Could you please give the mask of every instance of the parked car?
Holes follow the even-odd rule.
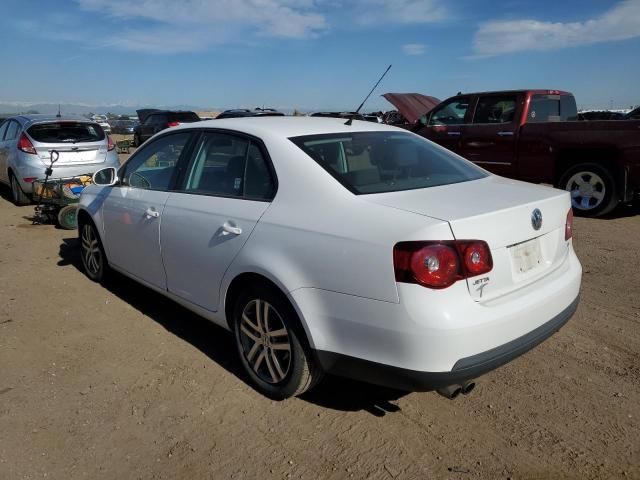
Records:
[[[137,126],[141,124],[138,122],[131,120],[117,120],[114,124],[112,131],[114,134],[118,134],[133,135]]]
[[[29,204],[32,191],[32,181],[44,177],[45,168],[49,166],[52,149],[59,152],[59,158],[54,165],[51,177],[72,177],[84,174],[91,174],[101,168],[110,166],[117,167],[119,162],[114,142],[98,124],[83,117],[66,116],[62,117],[43,115],[17,115],[6,120],[0,126],[0,182],[10,185],[13,202],[19,205]]]
[[[217,119],[233,118],[256,117],[284,116],[284,113],[277,111],[273,109],[265,108],[257,108],[253,110],[245,109],[234,109],[226,110],[220,113],[216,118]]]
[[[336,118],[356,120],[366,120],[363,114],[355,112],[350,112],[344,111],[340,112],[334,111],[324,111],[322,112],[315,112],[308,115],[311,117]]]
[[[624,119],[625,115],[624,113],[605,110],[591,110],[589,111],[583,111],[578,113],[578,119],[587,121],[602,120],[619,120]]]
[[[640,107],[637,107],[625,115],[624,119],[627,120],[640,120]]]
[[[138,126],[134,127],[133,137],[133,143],[136,148],[154,135],[159,132],[167,128],[177,127],[182,124],[201,121],[196,113],[191,111],[174,111],[150,109],[137,110],[140,123]]]
[[[446,100],[423,116],[419,124],[411,128],[422,136],[438,143],[496,174],[527,181],[551,184],[571,192],[573,208],[579,214],[586,216],[601,216],[613,210],[620,201],[631,201],[640,190],[640,121],[577,121],[576,101],[571,93],[555,90],[519,90],[460,94]],[[402,102],[396,107],[402,112]]]
[[[93,115],[91,118],[94,122],[99,124],[107,134],[111,132],[111,126],[106,115]]]
[[[88,278],[100,282],[111,267],[232,331],[241,362],[255,388],[273,398],[284,398],[304,392],[328,372],[408,390],[437,389],[450,398],[473,389],[473,379],[517,357],[557,331],[575,312],[581,280],[581,267],[572,247],[572,211],[568,192],[501,178],[406,130],[369,122],[300,117],[216,120],[196,123],[161,132],[135,152],[121,168],[102,169],[81,195],[78,217],[83,262]]]

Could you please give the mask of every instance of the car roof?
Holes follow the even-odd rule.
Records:
[[[453,97],[473,95],[489,95],[512,94],[524,94],[528,93],[546,95],[550,94],[557,95],[572,95],[572,93],[565,91],[550,89],[522,89],[518,90],[504,90],[492,91],[470,92],[460,92]]]
[[[406,130],[382,124],[378,124],[366,121],[354,120],[348,126],[344,119],[324,117],[282,116],[260,116],[258,117],[249,117],[218,119],[202,121],[195,124],[182,125],[170,130],[196,128],[227,129],[259,137],[277,137],[286,138],[309,135],[333,133],[350,133],[358,131],[388,131],[407,132]]]

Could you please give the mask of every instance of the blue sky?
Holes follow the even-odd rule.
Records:
[[[505,0],[498,2],[470,0],[112,0],[3,0],[3,14],[0,20],[0,55],[3,67],[0,101],[81,103],[85,104],[170,105],[186,104],[207,107],[252,107],[261,105],[292,109],[355,109],[388,64],[394,66],[364,110],[392,108],[378,95],[386,91],[426,93],[443,99],[461,91],[518,88],[555,88],[573,91],[581,107],[640,104],[640,0]]]

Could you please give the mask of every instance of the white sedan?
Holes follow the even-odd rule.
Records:
[[[256,389],[273,398],[285,398],[305,392],[327,372],[406,390],[437,390],[450,398],[473,389],[473,379],[515,358],[550,336],[569,320],[577,307],[582,271],[572,245],[572,211],[568,192],[501,178],[424,139],[402,129],[365,122],[322,118],[272,117],[205,121],[168,130],[147,141],[119,170],[107,168],[95,173],[95,184],[83,190],[77,219],[84,265],[89,278],[100,282],[110,268],[125,274],[233,332],[240,359]]]

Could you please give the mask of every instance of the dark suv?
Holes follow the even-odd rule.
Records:
[[[184,123],[190,123],[197,122],[201,120],[196,113],[189,111],[172,111],[164,110],[146,109],[144,110],[138,110],[137,113],[140,120],[140,125],[136,126],[134,130],[134,146],[137,147],[139,146],[158,132],[167,128],[174,127]]]

